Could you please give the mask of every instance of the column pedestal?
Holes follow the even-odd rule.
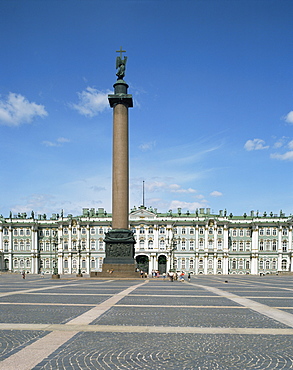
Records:
[[[139,272],[136,272],[136,264],[134,258],[135,248],[134,250],[135,240],[133,234],[130,230],[126,229],[115,229],[106,233],[104,241],[106,245],[106,256],[104,260],[102,268],[102,272],[97,272],[96,277],[107,277],[132,278],[139,278],[140,276]]]

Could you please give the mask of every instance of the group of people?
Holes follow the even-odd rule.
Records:
[[[185,274],[182,270],[182,272],[177,272],[169,271],[167,275],[164,273],[161,275],[159,274],[161,273],[157,270],[152,270],[151,273],[152,278],[158,278],[161,276],[164,279],[168,276],[169,280],[173,282],[174,280],[183,282],[185,279]],[[148,277],[148,273],[143,271],[144,270],[140,270],[140,274],[141,278],[146,278]],[[191,274],[189,273],[188,272],[187,277],[188,281],[192,280],[191,279]]]
[[[182,272],[177,272],[169,271],[168,276],[170,281],[173,282],[175,280],[183,282],[185,280],[184,276],[185,278],[185,274],[182,270]],[[188,281],[192,280],[191,279],[191,275],[189,272],[187,275]]]

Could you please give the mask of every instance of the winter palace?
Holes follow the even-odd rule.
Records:
[[[156,269],[161,274],[173,270],[194,274],[274,274],[293,271],[293,256],[292,235],[293,217],[285,215],[281,210],[280,214],[251,212],[238,217],[225,211],[214,214],[207,208],[201,208],[193,212],[181,212],[180,207],[176,212],[158,213],[156,209],[142,206],[131,210],[129,215],[130,227],[136,238],[135,257],[139,269],[149,273]],[[81,216],[53,214],[50,218],[45,215],[28,215],[23,213],[5,218],[0,215],[0,271],[52,274],[55,270],[60,274],[72,274],[80,272],[87,274],[101,270],[104,256],[104,235],[111,227],[111,216],[103,208],[95,209],[84,208]]]

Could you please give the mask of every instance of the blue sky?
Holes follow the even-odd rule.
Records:
[[[145,181],[145,204],[164,212],[178,207],[193,212],[200,207],[209,207],[216,213],[223,208],[237,216],[255,210],[277,213],[282,209],[287,214],[293,213],[293,101],[292,50],[293,30],[292,26],[293,4],[292,0],[159,0],[100,1],[96,0],[0,0],[1,21],[0,26],[0,138],[1,156],[0,211],[6,218],[11,212],[59,213],[63,208],[65,213],[81,214],[82,207],[103,207],[111,213],[112,110],[108,105],[107,94],[111,93],[116,79],[115,60],[120,45],[127,51],[128,60],[125,79],[129,85],[129,93],[133,95],[134,107],[130,109],[130,207],[142,205],[142,182]]]

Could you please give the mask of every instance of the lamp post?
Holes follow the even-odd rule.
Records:
[[[81,244],[79,239],[78,248],[78,274],[75,276],[80,277],[82,277],[83,276],[81,272],[81,262],[80,264],[81,260],[80,262],[81,258]]]
[[[174,273],[175,272],[174,259],[174,252],[177,248],[177,243],[181,240],[179,236],[177,238],[173,235],[170,241],[169,237],[168,236],[167,241],[169,245],[170,251],[169,249],[170,257],[170,271],[171,269]]]
[[[54,231],[53,239],[54,253],[55,251],[54,260],[54,265],[52,279],[60,279],[60,275],[58,273],[58,261],[57,256],[58,242],[58,238],[55,232]]]

